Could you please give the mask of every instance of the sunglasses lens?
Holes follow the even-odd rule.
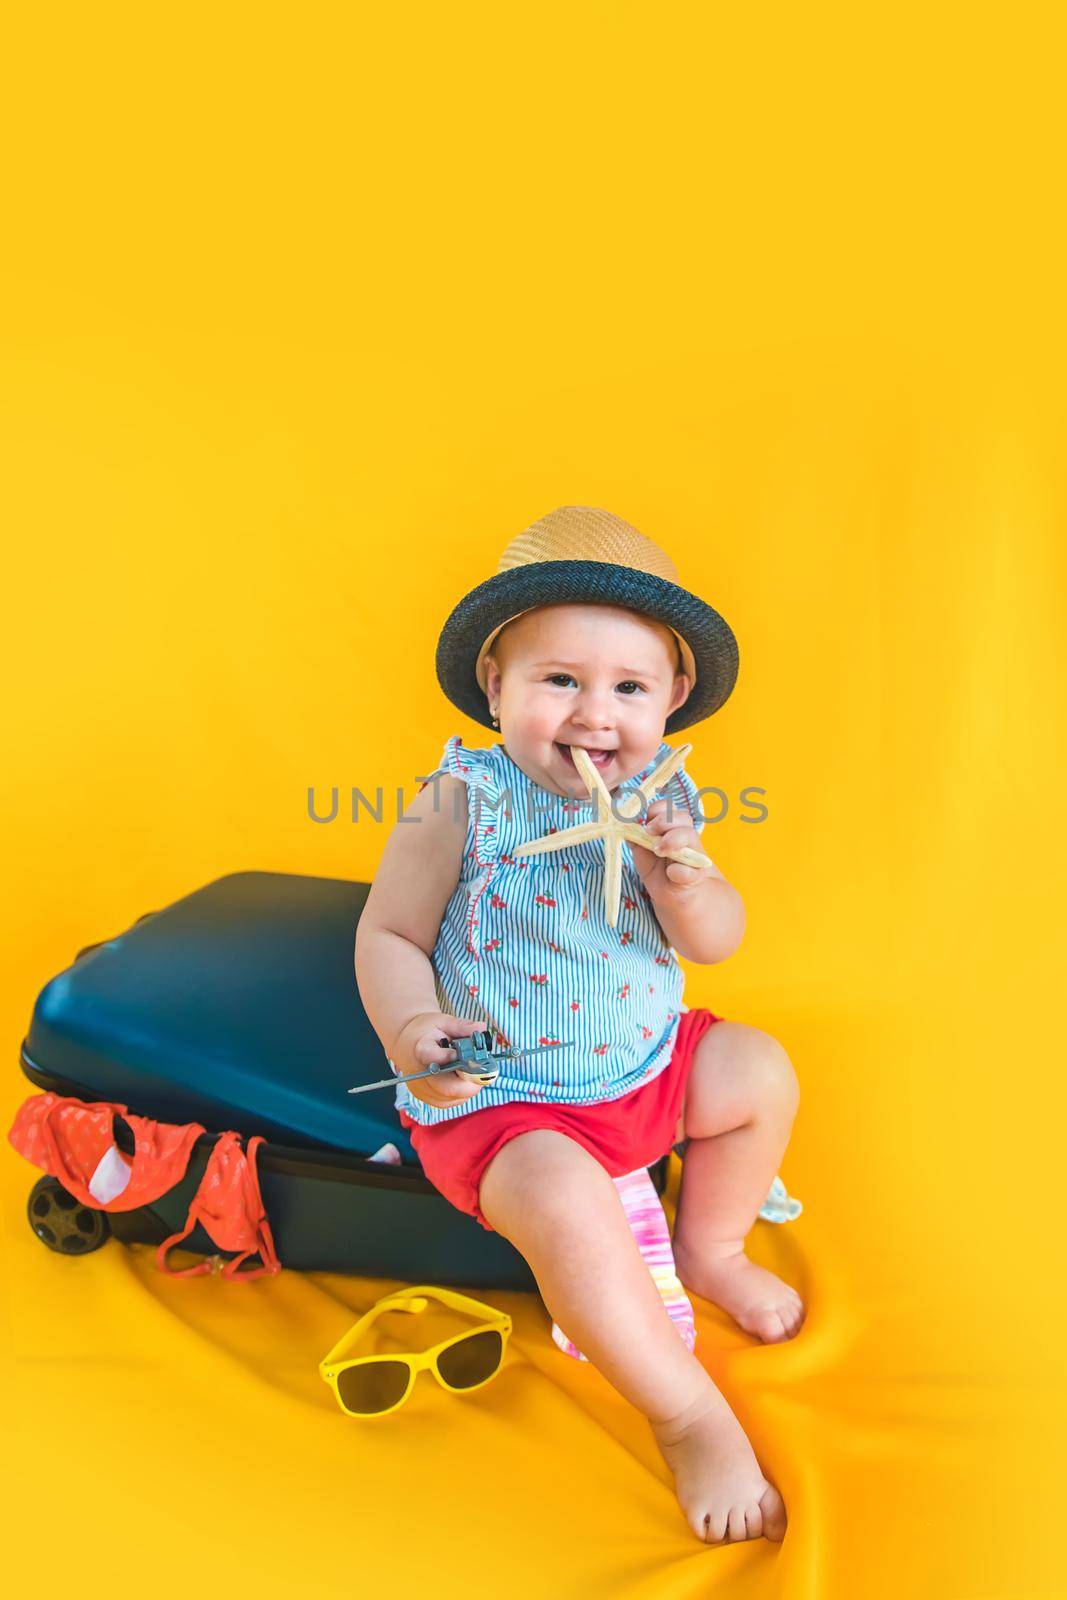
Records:
[[[410,1369],[406,1362],[382,1359],[342,1369],[337,1378],[338,1393],[345,1407],[351,1411],[368,1415],[387,1410],[398,1403],[403,1395],[408,1383]]]
[[[500,1331],[488,1329],[462,1339],[439,1353],[437,1360],[438,1368],[446,1382],[456,1389],[471,1387],[484,1381],[493,1374],[501,1363],[503,1352],[503,1340]]]

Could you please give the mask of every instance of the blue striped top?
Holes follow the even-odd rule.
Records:
[[[669,1064],[681,1012],[684,975],[638,875],[628,843],[623,843],[621,896],[617,927],[608,926],[604,902],[604,845],[597,839],[531,857],[514,857],[516,845],[594,818],[593,802],[553,794],[531,780],[501,746],[467,749],[456,735],[447,740],[438,773],[451,773],[467,784],[468,826],[460,877],[446,907],[431,958],[439,1010],[460,1018],[485,1021],[494,1034],[493,1049],[559,1042],[559,1049],[502,1063],[496,1081],[456,1106],[439,1108],[418,1100],[399,1082],[394,1103],[419,1124],[432,1124],[508,1102],[547,1100],[577,1105],[617,1099],[655,1076]],[[662,790],[701,832],[705,822],[693,780],[680,768]],[[649,764],[619,787],[622,793],[642,782],[674,749],[664,741]]]

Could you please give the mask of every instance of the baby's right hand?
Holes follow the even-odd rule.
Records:
[[[405,1075],[421,1071],[432,1064],[454,1060],[452,1051],[438,1042],[441,1037],[454,1038],[466,1037],[489,1028],[488,1022],[461,1019],[442,1013],[424,1013],[412,1018],[397,1039],[392,1060],[399,1073]],[[410,1095],[438,1109],[454,1106],[479,1094],[484,1086],[454,1069],[420,1079],[407,1085]]]

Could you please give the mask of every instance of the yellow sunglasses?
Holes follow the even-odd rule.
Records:
[[[398,1409],[409,1396],[418,1373],[427,1367],[443,1387],[456,1393],[468,1393],[486,1384],[501,1368],[512,1323],[509,1315],[459,1293],[426,1284],[385,1296],[362,1316],[319,1364],[320,1375],[332,1387],[341,1409],[350,1416],[365,1417],[382,1416]],[[380,1314],[386,1310],[424,1311],[432,1298],[453,1309],[478,1317],[482,1325],[459,1333],[422,1352],[377,1354],[341,1359]]]

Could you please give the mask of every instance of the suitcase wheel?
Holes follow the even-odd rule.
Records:
[[[34,1185],[28,1203],[28,1218],[34,1232],[48,1248],[68,1256],[84,1255],[98,1249],[107,1242],[111,1231],[106,1214],[87,1207],[66,1191],[55,1177],[46,1174]]]

